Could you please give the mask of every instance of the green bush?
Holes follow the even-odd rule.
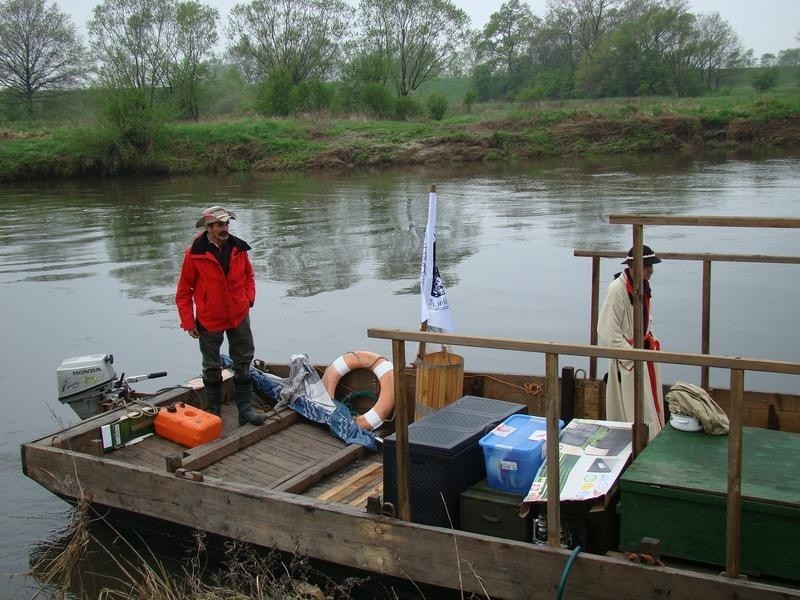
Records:
[[[463,103],[467,113],[471,113],[472,107],[477,99],[477,94],[473,89],[469,89],[464,96]]]
[[[367,111],[378,118],[387,118],[392,114],[394,106],[392,94],[387,90],[385,85],[373,82],[365,84],[362,88],[360,102]]]
[[[317,80],[299,83],[296,87],[296,91],[297,103],[296,110],[300,112],[318,112],[329,109],[332,105],[335,91],[333,86]]]
[[[777,86],[780,79],[780,69],[776,66],[766,67],[756,69],[752,75],[751,79],[754,89],[759,92],[764,92]]]
[[[434,91],[427,96],[426,103],[428,115],[432,120],[439,121],[443,119],[447,111],[448,105],[447,95],[440,91]]]
[[[412,96],[401,96],[394,99],[394,109],[395,117],[400,120],[405,120],[420,115],[422,112],[422,108],[416,98]]]
[[[165,109],[168,103],[152,103],[148,92],[142,89],[113,89],[106,92],[100,99],[103,115],[109,127],[111,135],[111,143],[119,148],[127,147],[126,152],[145,153],[150,152],[163,135],[165,131],[169,117]]]
[[[269,76],[259,87],[256,99],[256,111],[263,116],[287,116],[297,111],[298,101],[298,91],[292,80],[291,75],[285,69],[279,69],[272,72]]]

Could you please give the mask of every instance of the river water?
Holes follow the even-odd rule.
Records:
[[[367,327],[419,328],[418,272],[431,183],[438,186],[439,206],[437,256],[458,333],[588,344],[591,259],[573,257],[574,249],[626,249],[632,244],[630,227],[608,225],[608,214],[629,213],[799,217],[800,213],[800,155],[741,160],[650,157],[549,161],[500,167],[466,165],[395,171],[368,171],[339,175],[313,173],[219,178],[162,178],[5,184],[0,205],[0,312],[6,334],[0,379],[3,418],[0,424],[0,521],[0,597],[30,598],[40,584],[26,575],[32,550],[53,541],[67,524],[71,508],[20,473],[19,445],[77,420],[57,399],[56,368],[66,356],[113,352],[118,375],[168,371],[169,377],[135,384],[136,390],[149,391],[196,376],[200,368],[196,342],[179,329],[172,298],[183,251],[193,234],[201,208],[218,203],[238,213],[230,231],[251,243],[258,297],[252,316],[258,358],[284,362],[294,353],[306,352],[314,363],[328,363],[348,350],[364,349],[390,355],[389,342],[366,338]],[[799,265],[720,264],[713,267],[711,353],[800,361]],[[665,350],[699,352],[701,265],[682,261],[658,264],[652,280],[655,327]],[[644,242],[662,252],[800,255],[798,231],[647,227]],[[467,369],[542,373],[541,356],[460,348]],[[797,379],[746,374],[746,388],[800,392]],[[699,381],[697,369],[664,367],[664,381]],[[621,268],[617,261],[601,261],[603,286]],[[727,374],[711,372],[711,384],[725,386]],[[586,368],[580,359],[562,357],[561,363]]]

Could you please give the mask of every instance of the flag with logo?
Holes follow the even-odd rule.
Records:
[[[427,330],[445,332],[453,331],[452,319],[446,293],[436,262],[436,240],[437,198],[436,189],[433,185],[429,196],[428,217],[422,256],[420,276],[421,298],[421,322],[427,322]]]

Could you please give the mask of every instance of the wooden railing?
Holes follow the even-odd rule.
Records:
[[[370,328],[368,337],[391,340],[395,375],[395,416],[397,475],[397,515],[404,520],[411,521],[408,424],[412,419],[413,413],[407,403],[406,342],[428,343],[545,354],[545,398],[547,433],[547,456],[558,456],[558,426],[560,401],[558,391],[558,361],[560,355],[645,361],[730,369],[731,397],[727,490],[726,575],[738,578],[741,523],[741,462],[744,376],[745,370],[800,375],[800,363],[765,360],[736,357],[640,350],[618,349],[600,346],[447,334],[405,330]],[[547,523],[560,523],[560,486],[547,484]],[[547,481],[559,481],[559,460],[547,460]],[[548,527],[548,544],[553,547],[560,547],[559,527]],[[635,454],[637,425],[633,426]]]
[[[644,235],[644,226],[682,226],[768,228],[800,228],[800,218],[754,217],[678,216],[629,214],[627,215],[609,215],[609,224],[631,225],[634,256],[634,348],[643,348],[642,278],[643,268],[642,250]],[[744,370],[731,368],[730,427],[728,451],[728,501],[726,519],[726,574],[731,577],[739,577],[739,551],[741,528],[741,480]],[[634,365],[634,456],[638,447],[643,447],[644,442],[642,437],[643,393],[644,379],[642,362],[636,361]],[[637,445],[637,435],[641,445]]]
[[[709,354],[710,348],[711,267],[713,262],[756,263],[775,264],[800,264],[800,257],[788,256],[742,255],[704,253],[672,253],[659,251],[658,255],[662,260],[681,261],[703,261],[701,313],[701,354]],[[590,344],[598,344],[597,324],[599,313],[601,287],[600,278],[600,259],[625,259],[627,251],[599,250],[578,250],[573,251],[575,257],[590,257],[592,261],[591,292],[590,299]],[[709,389],[709,367],[702,366],[700,386]],[[593,357],[589,361],[589,379],[597,379],[597,359]]]

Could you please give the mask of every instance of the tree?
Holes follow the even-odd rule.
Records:
[[[44,0],[9,0],[0,5],[0,82],[10,88],[13,95],[25,104],[28,115],[33,116],[35,96],[41,91],[68,87],[79,82],[86,72],[85,51],[75,28],[67,15],[59,10],[55,3],[47,7]]]
[[[332,74],[342,55],[342,43],[349,30],[347,18],[349,7],[341,0],[253,0],[248,4],[238,4],[231,10],[228,27],[228,36],[231,41],[229,51],[234,58],[240,62],[252,83],[263,81],[276,69],[288,73],[294,84],[311,80],[324,80]]]
[[[800,66],[800,48],[793,48],[779,51],[778,60],[778,64],[781,66],[787,66],[791,67],[796,66]]]
[[[590,55],[593,49],[600,40],[613,30],[624,20],[625,14],[622,10],[625,0],[550,0],[549,5],[548,21],[557,21],[564,30],[566,34],[574,43],[575,50],[581,53],[576,59],[576,64],[585,56]]]
[[[177,7],[175,0],[104,0],[93,10],[93,17],[88,24],[94,54],[99,63],[101,82],[113,89],[131,88],[143,91],[150,105],[155,101],[156,91],[167,86],[178,35],[176,19]]]
[[[201,4],[195,0],[189,0],[178,5],[176,17],[177,27],[176,45],[172,78],[172,87],[179,95],[179,104],[187,115],[194,119],[198,119],[200,110],[200,95],[201,83],[211,75],[210,60],[213,56],[213,48],[218,39],[216,27],[219,16],[218,10]]]
[[[699,15],[696,20],[695,27],[697,37],[693,49],[691,62],[699,71],[701,78],[709,89],[718,89],[722,70],[740,64],[745,54],[741,40],[727,21],[723,20],[717,12],[706,15]]]
[[[459,57],[459,49],[467,43],[469,16],[448,0],[361,0],[359,8],[365,50],[382,56],[389,66],[392,81],[398,96],[405,97],[417,90],[422,83],[437,76]]]
[[[499,11],[492,14],[489,21],[484,28],[476,44],[478,62],[487,62],[496,69],[510,74],[514,60],[519,57],[525,49],[534,29],[540,27],[540,19],[533,14],[529,6],[517,0],[510,0],[501,6]]]

